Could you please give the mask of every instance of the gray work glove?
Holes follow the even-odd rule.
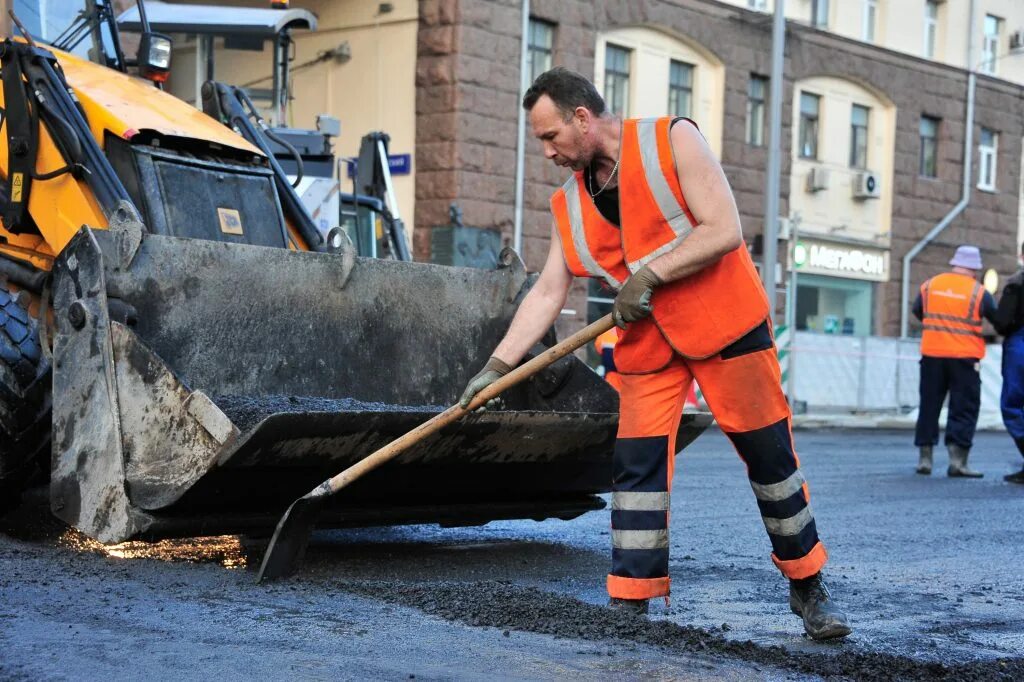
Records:
[[[477,394],[485,388],[510,372],[512,368],[505,362],[495,357],[491,357],[482,370],[470,380],[461,397],[459,403],[462,408],[466,409]],[[494,398],[485,405],[492,408],[497,406],[498,398]]]
[[[618,327],[625,329],[627,324],[644,318],[650,315],[653,309],[651,303],[654,288],[663,284],[661,278],[646,265],[628,279],[622,287],[614,300],[613,309],[613,320]]]

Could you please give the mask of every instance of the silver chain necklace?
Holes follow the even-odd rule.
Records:
[[[590,166],[590,181],[588,191],[593,199],[594,198],[604,192],[616,174],[618,169],[621,155],[621,144],[622,122],[620,118],[620,142],[616,160],[612,170],[605,182],[598,190],[597,192],[593,192],[591,188],[596,184],[594,173],[593,165]]]

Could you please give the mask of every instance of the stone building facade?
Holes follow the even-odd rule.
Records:
[[[455,200],[462,206],[466,225],[499,229],[508,241],[512,234],[519,75],[521,3],[516,0],[420,0],[416,77],[416,218],[414,246],[418,259],[429,260],[431,228],[448,222],[448,205]],[[967,72],[791,22],[787,26],[783,115],[781,216],[786,217],[805,183],[794,176],[794,135],[800,134],[794,100],[801,81],[825,76],[867,87],[896,112],[891,148],[891,211],[871,243],[888,258],[887,278],[873,285],[871,333],[889,336],[899,334],[902,257],[961,200]],[[648,27],[702,47],[725,66],[720,156],[737,200],[747,244],[754,250],[763,229],[763,192],[767,147],[747,144],[748,86],[751,74],[770,74],[771,22],[767,15],[711,0],[533,0],[530,15],[553,25],[552,63],[593,76],[599,35],[623,27]],[[965,211],[914,260],[911,276],[912,292],[927,278],[943,270],[956,244],[973,243],[981,248],[986,264],[1004,277],[1016,270],[1021,209],[1021,151],[1024,138],[1024,87],[978,75],[970,202]],[[528,138],[525,170],[523,258],[532,270],[541,267],[551,237],[547,198],[564,179],[563,171],[544,159],[537,142]],[[978,142],[983,128],[998,132],[996,191],[977,189]],[[921,116],[938,120],[936,178],[921,176]],[[586,285],[577,284],[562,322],[568,328],[585,321]],[[807,226],[800,236],[857,245],[864,239],[837,239],[834,228]],[[786,258],[786,243],[780,243],[780,258]]]

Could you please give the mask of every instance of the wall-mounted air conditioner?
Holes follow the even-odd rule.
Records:
[[[1009,41],[1009,49],[1011,52],[1015,52],[1024,50],[1024,29],[1020,29],[1010,34]]]
[[[877,174],[869,171],[856,173],[853,180],[853,196],[857,199],[864,199],[879,198],[881,194],[880,178]]]
[[[828,189],[829,185],[829,173],[828,169],[821,167],[813,167],[807,176],[807,181],[806,188],[807,192],[812,193]]]

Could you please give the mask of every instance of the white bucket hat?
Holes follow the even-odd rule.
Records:
[[[956,266],[974,270],[980,270],[983,266],[980,252],[977,247],[968,245],[960,245],[957,249],[953,257],[948,263],[952,266]]]

